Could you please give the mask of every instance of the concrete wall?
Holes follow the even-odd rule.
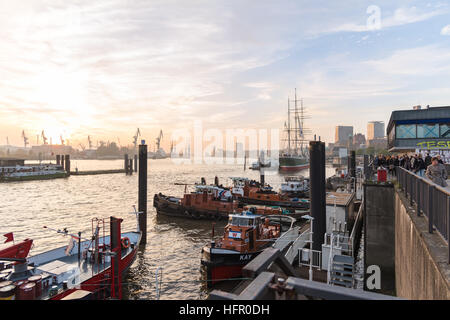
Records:
[[[380,267],[381,275],[381,289],[372,291],[385,294],[395,295],[395,248],[394,244],[395,238],[394,190],[393,184],[364,183],[364,266],[365,270],[372,265],[376,265]],[[366,291],[367,278],[368,274],[365,274],[364,286]]]
[[[444,240],[436,233],[432,234],[428,234],[428,221],[423,217],[418,217],[415,211],[409,207],[409,203],[404,197],[402,192],[395,192],[395,252],[396,290],[399,297],[410,299],[435,299],[450,300],[450,290],[449,286],[450,278],[450,266],[448,263],[448,247]]]

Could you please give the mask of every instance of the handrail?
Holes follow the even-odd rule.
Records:
[[[401,167],[396,167],[397,179],[403,192],[410,202],[409,205],[412,206],[414,201],[417,208],[417,215],[421,217],[421,211],[425,215],[428,221],[428,230],[430,234],[437,230],[447,244],[449,252],[448,255],[448,261],[450,264],[450,248],[449,244],[450,232],[450,192],[444,188],[427,179],[419,176]]]
[[[450,191],[443,187],[435,183],[430,180],[420,176],[415,173],[411,171],[409,171],[402,167],[398,167],[398,168],[420,180],[444,193],[449,196],[450,196]]]

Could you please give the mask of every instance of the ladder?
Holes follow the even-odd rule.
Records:
[[[353,288],[354,272],[354,258],[350,256],[342,255],[334,255],[332,263],[332,267],[330,277],[330,285],[336,285],[341,286],[349,288]]]

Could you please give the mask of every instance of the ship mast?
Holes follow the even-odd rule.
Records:
[[[288,152],[290,155],[291,151],[291,132],[290,117],[291,119],[290,112],[290,101],[288,97],[288,131],[287,129],[288,135]]]

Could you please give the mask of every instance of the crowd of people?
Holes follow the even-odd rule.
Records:
[[[375,168],[384,167],[392,176],[396,176],[396,167],[401,167],[418,175],[421,177],[426,177],[435,183],[446,188],[448,176],[446,168],[440,155],[433,157],[428,154],[424,157],[420,154],[411,155],[405,154],[403,155],[394,155],[390,156],[380,155],[373,160],[373,164]]]

